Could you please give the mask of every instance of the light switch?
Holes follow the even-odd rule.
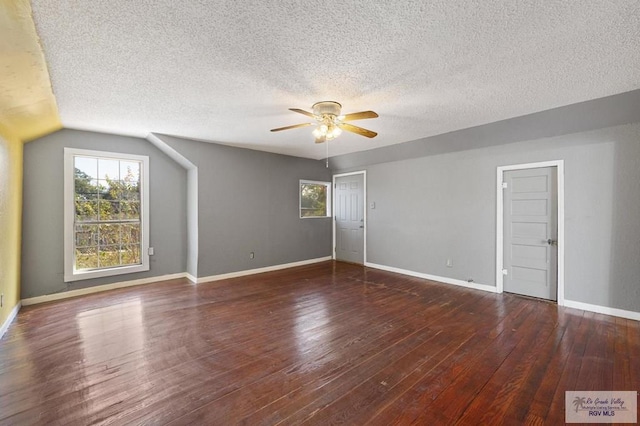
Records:
[[[375,209],[376,205],[375,202],[370,202],[370,209]]]

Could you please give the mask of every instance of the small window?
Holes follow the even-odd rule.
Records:
[[[330,217],[331,213],[331,184],[327,182],[300,180],[300,218],[315,218]]]
[[[142,156],[65,148],[65,220],[64,224],[65,242],[65,282],[150,270],[147,249],[148,245],[148,157]]]

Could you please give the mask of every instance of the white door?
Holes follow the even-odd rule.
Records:
[[[506,274],[504,278],[504,291],[551,300],[557,300],[557,188],[557,167],[543,167],[529,169],[505,171],[503,175],[504,199],[504,259],[503,264]]]
[[[337,260],[360,264],[364,264],[364,234],[365,230],[364,209],[364,174],[360,173],[352,175],[336,177],[335,198],[335,251]]]

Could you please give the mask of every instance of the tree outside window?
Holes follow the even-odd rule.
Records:
[[[300,180],[300,218],[307,218],[330,217],[330,189],[331,187],[329,182],[323,182]]]

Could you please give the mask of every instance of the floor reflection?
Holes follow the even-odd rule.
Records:
[[[90,382],[101,382],[110,378],[118,376],[121,369],[128,370],[125,366],[136,365],[136,375],[140,378],[146,374],[146,362],[140,362],[145,344],[145,330],[143,324],[143,308],[140,298],[135,298],[116,304],[82,312],[76,315],[76,322],[79,333],[83,355],[82,363]],[[89,388],[95,390],[93,386]]]
[[[326,350],[326,344],[330,343],[332,331],[329,325],[330,320],[327,303],[325,296],[321,294],[317,294],[314,298],[312,304],[300,309],[295,313],[294,322],[295,342],[298,355],[301,360],[308,359],[316,356],[316,352],[320,350]],[[300,304],[306,305],[309,301]],[[304,302],[300,299],[298,302]]]

